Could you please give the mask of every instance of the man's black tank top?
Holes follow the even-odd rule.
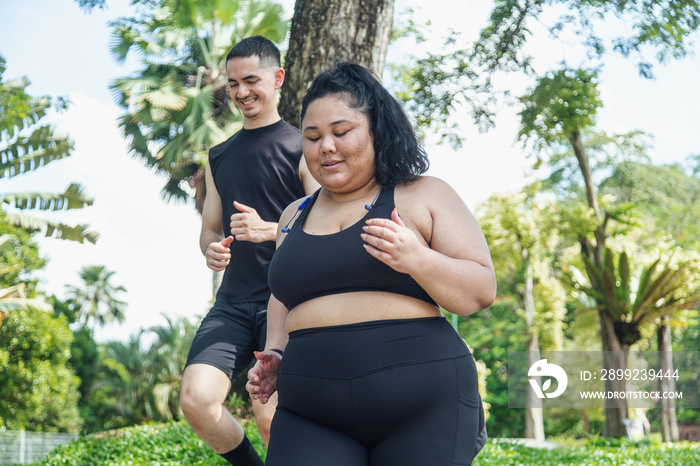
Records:
[[[222,202],[222,221],[224,236],[230,236],[230,216],[238,212],[233,205],[234,200],[255,209],[263,220],[277,223],[283,210],[291,203],[305,195],[298,168],[302,154],[302,140],[299,130],[285,121],[281,120],[275,124],[250,130],[242,129],[225,142],[212,148],[209,153],[209,161],[214,181]],[[234,241],[231,246],[231,260],[226,270],[217,296],[223,295],[231,302],[243,302],[262,301],[269,299],[270,293],[267,282],[268,267],[275,250],[275,241],[256,243],[244,241]]]
[[[407,274],[400,273],[370,255],[363,247],[364,242],[360,235],[367,219],[372,218],[391,218],[394,205],[394,188],[383,188],[374,205],[360,221],[337,233],[325,235],[312,235],[302,231],[305,220],[318,195],[319,191],[313,194],[301,212],[281,245],[273,257],[269,271],[269,283],[272,293],[290,310],[304,302],[321,296],[358,291],[378,291],[395,293],[413,297],[434,304],[434,300]]]

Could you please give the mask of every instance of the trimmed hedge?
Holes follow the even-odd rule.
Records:
[[[154,423],[87,436],[66,446],[60,447],[36,466],[86,466],[125,466],[214,465],[228,464],[204,444],[185,421],[165,423]],[[489,442],[474,462],[472,466],[535,466],[561,465],[596,466],[700,465],[700,444],[685,442],[674,444],[665,444],[649,441],[632,442],[624,440],[595,438],[585,441],[562,439],[557,440],[563,447],[550,450],[536,449],[504,442]],[[247,434],[263,458],[266,451],[253,422],[249,422],[244,425]]]
[[[229,464],[207,446],[195,433],[186,421],[164,423],[153,423],[90,435],[68,445],[60,447],[42,461],[34,465],[51,466],[97,466],[101,465],[118,466],[146,465],[159,466],[182,465],[227,465]],[[265,448],[253,422],[244,423],[246,433],[258,452],[264,459]]]

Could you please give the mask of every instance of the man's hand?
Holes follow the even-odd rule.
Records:
[[[229,264],[231,256],[229,248],[234,239],[232,235],[218,242],[213,242],[208,245],[205,254],[207,267],[217,272],[224,270]]]
[[[255,243],[260,243],[266,241],[274,241],[276,235],[277,223],[263,221],[255,209],[235,201],[234,206],[240,213],[232,214],[230,225],[231,233],[237,241],[247,241]]]

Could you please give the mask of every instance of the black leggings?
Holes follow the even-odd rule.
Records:
[[[443,317],[384,321],[300,330],[291,333],[278,378],[279,404],[273,420],[266,466],[439,466],[470,465],[474,455],[479,423],[479,400],[475,363],[465,344]]]

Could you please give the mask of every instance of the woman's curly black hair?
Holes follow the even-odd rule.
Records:
[[[381,84],[371,71],[359,65],[346,62],[339,62],[336,67],[323,72],[315,78],[302,102],[301,117],[302,121],[311,102],[329,95],[341,94],[346,97],[349,106],[358,110],[368,116],[374,142],[376,171],[375,181],[383,187],[391,187],[414,180],[420,175],[426,172],[429,166],[427,155],[419,144],[413,127],[400,105]]]

